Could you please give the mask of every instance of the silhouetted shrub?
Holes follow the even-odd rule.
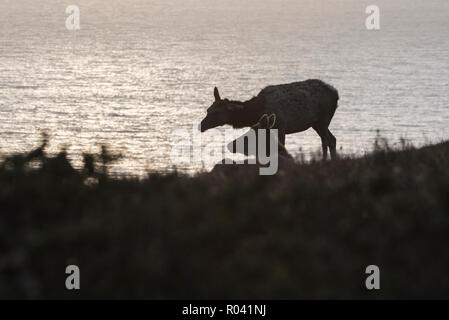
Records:
[[[449,297],[449,142],[414,150],[409,146],[396,151],[381,145],[371,154],[358,158],[342,158],[337,161],[301,163],[272,177],[236,171],[227,175],[225,179],[206,173],[190,177],[175,172],[164,174],[152,173],[144,178],[119,178],[108,176],[107,164],[120,158],[103,148],[98,155],[85,153],[83,169],[72,169],[65,150],[54,156],[45,155],[46,138],[41,146],[30,153],[6,157],[0,165],[0,298],[330,298],[398,298]],[[379,265],[381,272],[381,291],[369,292],[364,288],[365,268],[371,264]],[[81,291],[65,290],[65,266],[76,263],[81,269]],[[101,183],[88,183],[90,178]]]

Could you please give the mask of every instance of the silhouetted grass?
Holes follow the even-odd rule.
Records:
[[[45,155],[46,137],[40,147],[30,153],[6,157],[0,165],[0,298],[348,298],[408,298],[449,297],[449,142],[417,149],[404,145],[402,150],[391,150],[387,145],[378,143],[373,153],[360,158],[345,158],[334,161],[299,164],[274,176],[259,176],[250,171],[224,177],[203,173],[191,178],[177,173],[161,174],[153,173],[144,179],[109,177],[106,164],[118,158],[103,148],[100,155],[86,154],[84,170],[74,170],[68,161],[64,150],[55,156]],[[81,291],[65,290],[65,267],[70,264],[79,265],[81,272]],[[365,290],[365,267],[371,264],[379,265],[381,272],[381,291]]]

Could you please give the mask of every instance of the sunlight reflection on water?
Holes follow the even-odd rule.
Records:
[[[170,170],[171,134],[175,128],[189,130],[204,117],[206,108],[213,102],[212,88],[217,85],[225,98],[247,100],[267,85],[316,78],[323,79],[338,88],[341,98],[331,128],[343,153],[360,154],[370,150],[377,130],[395,143],[402,136],[417,145],[447,138],[448,111],[448,23],[445,14],[448,4],[442,0],[431,3],[427,1],[377,1],[383,11],[381,31],[373,32],[364,29],[364,1],[333,2],[328,6],[311,1],[284,1],[282,6],[275,0],[241,2],[234,0],[215,2],[199,0],[165,2],[85,0],[76,1],[81,10],[81,30],[72,33],[65,29],[65,1],[42,1],[37,11],[32,1],[19,0],[0,2],[0,19],[2,26],[0,37],[0,153],[28,150],[39,142],[39,130],[46,129],[51,133],[51,152],[68,143],[71,160],[79,166],[82,151],[97,151],[100,143],[108,143],[112,149],[125,153],[125,159],[114,167],[114,171],[141,174],[147,169]],[[320,140],[313,131],[287,136],[287,149],[294,154],[304,153],[308,157],[320,149]],[[205,164],[194,162],[180,169],[190,172],[201,169]]]

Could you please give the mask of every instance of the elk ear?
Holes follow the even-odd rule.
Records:
[[[274,127],[276,122],[276,114],[272,113],[274,114],[271,114],[268,118],[268,128],[270,129]]]
[[[214,90],[214,96],[216,101],[217,101],[221,100],[219,92],[217,87],[215,87]]]
[[[255,125],[256,126],[258,126],[260,128],[265,128],[268,122],[268,118],[267,114],[263,114]]]
[[[262,123],[260,124],[265,123],[263,122],[267,120],[265,119],[269,116],[267,114],[263,114],[258,121],[258,123]]]

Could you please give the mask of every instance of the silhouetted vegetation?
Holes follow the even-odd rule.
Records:
[[[46,155],[47,136],[43,138],[42,145],[29,153],[5,157],[0,164],[0,298],[301,298],[410,298],[449,297],[449,142],[417,149],[405,145],[399,150],[393,150],[379,140],[373,153],[360,158],[343,158],[335,161],[303,163],[279,172],[276,176],[259,176],[251,170],[235,175],[220,176],[204,173],[191,177],[174,172],[165,174],[151,173],[145,178],[115,178],[108,175],[107,166],[120,157],[103,148],[99,155],[84,154],[84,169],[73,170],[65,150],[54,156]],[[70,264],[79,265],[81,272],[81,291],[65,290],[65,267]],[[381,272],[381,291],[368,291],[365,287],[365,267],[372,264],[379,265]]]

